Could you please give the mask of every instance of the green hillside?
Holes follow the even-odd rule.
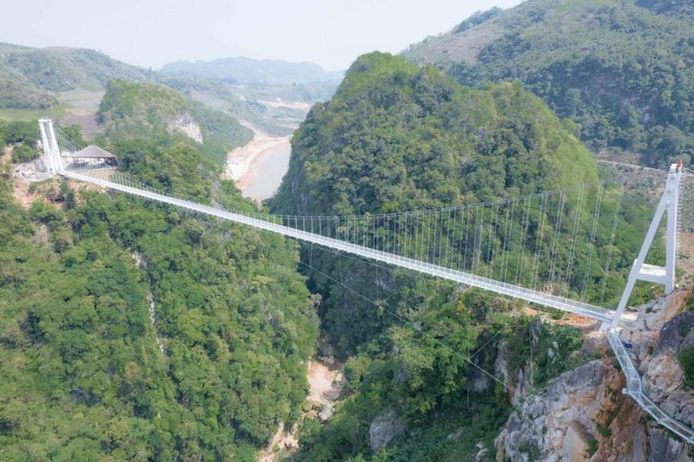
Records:
[[[313,109],[293,139],[294,155],[276,202],[286,207],[301,206],[301,213],[337,213],[343,215],[378,211],[401,211],[467,202],[484,201],[509,195],[515,196],[558,187],[598,181],[595,165],[588,151],[542,102],[516,84],[501,84],[478,90],[464,87],[430,67],[422,69],[389,55],[374,53],[360,58],[353,64],[332,100]],[[501,178],[490,177],[489,171],[501,173]]]
[[[282,422],[294,422],[307,391],[306,361],[312,355],[318,334],[318,321],[303,277],[296,272],[297,244],[244,227],[198,219],[174,208],[145,203],[130,197],[80,189],[55,180],[34,185],[39,197],[28,210],[20,207],[9,194],[14,184],[7,173],[0,186],[0,375],[0,457],[3,461],[48,460],[204,460],[255,461],[257,449],[266,444]],[[142,181],[184,197],[241,210],[253,210],[230,182],[218,180],[218,167],[208,162],[200,145],[152,131],[139,137],[109,133],[109,148],[119,156],[122,169]],[[4,139],[12,144],[22,141],[13,125],[4,127]],[[176,97],[161,107],[176,108]]]
[[[56,105],[55,93],[77,89],[103,89],[111,79],[123,79],[135,81],[141,81],[153,78],[153,73],[140,68],[122,63],[94,50],[70,48],[47,48],[39,49],[0,43],[0,108],[11,108],[44,109]]]
[[[57,105],[59,103],[52,94],[38,87],[32,83],[21,74],[8,70],[4,70],[0,67],[0,101],[0,108],[11,109],[46,109]]]
[[[242,71],[244,85],[238,85],[233,78],[216,77],[214,73],[185,71],[168,73],[152,71],[122,63],[94,50],[74,48],[34,48],[0,43],[0,118],[11,120],[20,119],[29,120],[48,115],[55,119],[66,119],[87,124],[90,132],[95,128],[91,119],[83,120],[85,111],[94,112],[94,105],[113,80],[135,83],[156,83],[170,88],[201,104],[193,106],[201,119],[212,120],[208,135],[217,139],[213,143],[219,146],[233,144],[235,139],[248,141],[250,132],[244,133],[245,129],[236,127],[229,130],[218,130],[229,122],[227,117],[207,112],[203,106],[211,107],[234,118],[246,120],[269,133],[287,135],[304,119],[307,108],[273,107],[271,103],[279,101],[309,103],[330,99],[342,73],[327,73],[314,65],[306,63],[264,62],[238,58]],[[294,71],[285,74],[286,66]],[[217,67],[214,61],[210,66]]]
[[[323,427],[317,420],[305,419],[301,432],[304,450],[296,460],[473,460],[481,443],[492,454],[493,440],[510,410],[506,390],[488,380],[482,388],[471,385],[480,373],[466,361],[465,352],[487,347],[478,364],[493,371],[499,344],[511,345],[508,352],[511,369],[520,368],[531,356],[543,359],[542,376],[536,377],[536,386],[584,359],[577,351],[580,335],[576,329],[559,326],[542,330],[540,346],[529,348],[529,324],[518,304],[474,291],[462,291],[454,284],[352,258],[307,245],[301,251],[311,289],[323,296],[319,311],[323,328],[338,355],[346,359],[347,392],[333,420]],[[351,67],[330,103],[316,105],[294,137],[290,168],[270,206],[278,213],[309,215],[362,215],[475,203],[598,182],[598,170],[589,150],[574,137],[572,124],[559,121],[542,101],[515,83],[492,84],[480,89],[464,87],[432,67],[421,68],[392,55],[374,53],[360,57]],[[395,414],[406,429],[406,435],[379,453],[369,448],[369,428],[376,416]],[[624,269],[640,243],[634,232],[616,245],[623,251],[616,266]],[[624,206],[642,228],[649,217],[641,206],[628,198]],[[561,345],[562,360],[548,361],[546,349],[553,341]],[[622,281],[610,273],[609,300],[619,293]],[[446,437],[462,427],[465,436],[454,440]],[[607,216],[614,215],[615,199],[609,199]],[[604,254],[610,244],[605,241],[597,252]],[[380,237],[393,231],[381,229],[375,231]],[[524,258],[519,248],[511,258]],[[565,265],[567,255],[558,256]],[[606,195],[616,197],[614,189]]]
[[[51,108],[60,111],[59,96],[64,92],[74,90],[86,91],[106,90],[97,117],[106,136],[141,136],[151,132],[170,135],[174,133],[201,139],[205,155],[218,164],[223,164],[226,152],[234,147],[244,144],[252,138],[251,131],[240,125],[227,108],[222,111],[212,109],[203,104],[186,97],[169,87],[155,83],[161,78],[156,73],[122,63],[94,50],[70,48],[49,48],[39,49],[0,43],[0,109],[5,109],[3,117],[10,120],[17,118],[28,119],[36,117],[39,112],[25,110],[43,110],[40,114]],[[186,126],[193,128],[196,124],[197,128],[187,132]],[[65,114],[57,114],[58,119]]]
[[[225,160],[227,152],[237,146],[247,143],[252,137],[252,132],[226,113],[209,108],[199,103],[193,102],[171,88],[152,83],[143,82],[139,83],[120,80],[114,80],[109,83],[96,118],[108,138],[137,138],[152,134],[168,136],[174,135],[201,145],[202,152],[211,160],[221,166]]]
[[[466,85],[481,86],[485,81],[518,80],[547,103],[561,117],[570,117],[578,123],[581,139],[593,149],[633,153],[645,164],[660,167],[680,158],[688,162],[694,158],[694,48],[694,23],[689,2],[669,1],[639,1],[639,6],[632,0],[529,0],[514,8],[481,13],[463,22],[450,32],[415,44],[403,54],[412,62],[436,64]]]
[[[294,136],[289,170],[270,206],[278,213],[308,215],[357,215],[427,209],[485,202],[598,182],[598,171],[589,151],[571,133],[572,125],[560,122],[541,101],[517,84],[503,83],[477,89],[465,87],[431,67],[420,68],[390,55],[374,53],[360,57],[351,67],[333,99],[325,104],[315,106]],[[331,335],[340,354],[349,353],[391,321],[363,300],[347,297],[329,281],[317,276],[315,288],[324,295],[323,328]],[[337,261],[329,255],[317,256],[331,275],[351,274],[365,286],[378,277],[369,266],[357,261]],[[637,237],[626,234],[617,270],[631,264],[627,255],[633,255],[639,244]],[[618,295],[621,278],[611,281],[606,299],[609,303]],[[406,293],[389,290],[394,307],[407,302]],[[405,273],[401,280],[390,281],[402,289],[416,283]],[[635,212],[634,226],[639,227],[647,217]],[[605,212],[603,226],[608,230],[610,212]],[[568,247],[559,258],[567,263]],[[592,268],[596,278],[602,275],[600,268]],[[367,291],[366,295],[376,299],[380,294]],[[605,252],[610,243],[602,242]]]

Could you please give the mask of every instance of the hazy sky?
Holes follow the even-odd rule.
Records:
[[[397,52],[429,35],[445,32],[477,10],[485,10],[495,6],[506,8],[519,4],[519,0],[186,0],[2,0],[2,16],[6,18],[0,29],[0,41],[41,47],[57,45],[94,48],[129,63],[156,68],[174,60],[192,60],[236,56],[315,62],[330,70],[344,69],[360,54],[374,50]]]

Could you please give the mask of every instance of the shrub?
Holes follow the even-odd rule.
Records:
[[[39,131],[38,126],[35,122],[17,121],[13,121],[11,122],[0,122],[0,137],[8,144],[28,143],[34,145],[39,137]]]
[[[598,423],[596,427],[598,432],[602,436],[606,438],[609,438],[612,434],[612,432],[608,425],[603,425]]]
[[[588,443],[587,451],[589,459],[591,457],[597,452],[599,445],[598,440],[591,436],[589,436]]]
[[[685,386],[689,388],[694,388],[694,346],[689,346],[691,347],[686,348],[679,352],[678,357],[679,362],[684,372],[685,376]]]
[[[13,161],[16,163],[22,163],[30,161],[35,159],[39,157],[39,151],[34,147],[25,143],[14,146],[13,155]]]

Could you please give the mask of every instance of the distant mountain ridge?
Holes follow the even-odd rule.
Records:
[[[518,80],[544,100],[557,115],[575,120],[581,139],[594,150],[637,156],[643,164],[663,167],[675,160],[694,161],[694,26],[692,1],[672,0],[528,0],[513,8],[479,13],[464,21],[448,33],[428,38],[405,51],[403,56],[415,63],[436,65],[465,85],[480,86],[489,81]]]
[[[308,62],[291,62],[280,60],[260,60],[242,57],[219,58],[211,61],[180,61],[167,64],[161,69],[162,73],[170,75],[207,78],[211,79],[232,81],[238,83],[255,83],[278,84],[307,83],[338,80],[342,77],[343,72],[330,72],[326,71],[316,64]]]
[[[25,76],[34,84],[44,89],[54,91],[65,91],[80,87],[104,88],[109,81],[116,78],[141,81],[153,78],[153,73],[144,69],[118,61],[101,52],[90,49],[59,47],[51,47],[42,49],[26,48],[20,51],[11,52],[3,55],[2,59],[3,65]]]
[[[81,88],[92,89],[105,89],[109,81],[115,79],[123,79],[133,81],[142,81],[154,79],[153,72],[115,60],[97,50],[61,47],[36,48],[0,43],[0,108],[20,108],[43,109],[56,105],[55,93]]]
[[[236,64],[231,68],[244,70],[236,72],[237,79],[225,77],[230,69],[228,64],[211,77],[202,76],[205,72],[187,72],[187,66],[195,66],[200,63],[179,63],[180,70],[167,73],[146,69],[116,60],[101,52],[90,49],[58,47],[37,48],[0,42],[0,104],[1,118],[15,118],[15,110],[22,111],[22,117],[35,118],[50,109],[55,120],[83,125],[86,133],[97,130],[96,120],[88,114],[95,113],[100,99],[109,88],[109,83],[113,81],[156,84],[171,88],[189,99],[226,113],[235,119],[245,119],[268,133],[287,135],[302,121],[306,110],[282,106],[288,101],[308,104],[329,99],[342,76],[340,72],[327,72],[312,63],[290,63],[282,61],[260,61],[243,58],[232,59]],[[242,139],[237,137],[238,127],[233,125],[231,138]],[[217,132],[222,119],[214,117]]]

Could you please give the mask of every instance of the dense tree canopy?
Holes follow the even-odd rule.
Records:
[[[475,86],[484,85],[484,81],[518,80],[543,99],[561,117],[569,117],[576,121],[582,140],[595,150],[606,148],[636,153],[644,164],[661,167],[681,158],[688,162],[694,159],[694,73],[694,24],[688,2],[616,0],[608,1],[530,0],[507,11],[492,10],[465,21],[451,32],[413,46],[404,54],[414,61],[437,64],[463,83]]]
[[[266,443],[281,423],[295,420],[307,390],[305,371],[318,335],[317,316],[303,277],[296,272],[297,247],[283,239],[233,225],[202,220],[176,209],[51,181],[33,186],[40,198],[27,210],[18,206],[9,194],[13,183],[7,179],[0,182],[0,383],[0,460],[255,460],[256,449]],[[129,175],[180,195],[239,209],[253,210],[231,183],[217,181],[219,170],[194,143],[152,132],[147,138],[113,136],[107,141]]]
[[[107,86],[97,117],[108,137],[122,139],[146,138],[155,135],[168,138],[175,137],[195,144],[204,156],[220,166],[224,164],[227,152],[234,147],[245,144],[253,137],[251,131],[227,114],[193,102],[171,88],[153,83],[139,83],[113,79]]]
[[[277,212],[313,215],[356,215],[427,209],[482,202],[598,183],[598,170],[588,150],[577,141],[568,127],[558,120],[541,101],[516,84],[492,85],[482,90],[466,88],[431,67],[419,68],[397,57],[375,53],[360,58],[352,66],[335,96],[329,103],[315,106],[294,138],[290,169],[271,205]],[[315,288],[324,295],[323,314],[324,328],[334,336],[340,352],[350,351],[381,328],[387,316],[379,315],[366,303],[346,294],[342,288],[319,275],[314,275]],[[312,252],[332,275],[350,274],[355,286],[367,285],[368,281],[379,280],[391,295],[390,303],[407,305],[412,299],[393,296],[414,283],[411,275],[384,276],[354,260],[335,259],[330,254]],[[648,217],[634,198],[627,198],[633,227],[617,245],[621,250],[616,269],[627,267],[639,241],[637,230],[642,229]],[[608,237],[619,191],[613,191],[605,202],[606,211],[600,224],[600,235]],[[608,286],[608,301],[615,296],[622,280],[617,277]],[[554,211],[534,210],[533,227],[540,227],[542,214],[548,215]],[[592,278],[604,278],[603,269],[591,267],[580,271],[589,271]],[[597,253],[606,254],[611,243],[608,238],[601,241]],[[562,264],[568,264],[570,250],[567,245],[559,257]],[[591,204],[584,203],[586,219],[591,216]],[[522,247],[516,247],[512,259],[521,258]],[[592,222],[586,220],[580,225],[588,231]],[[588,248],[582,247],[579,252],[588,254]],[[582,281],[571,282],[578,289]],[[381,295],[371,292],[373,300]]]
[[[477,442],[490,449],[509,410],[506,389],[476,368],[494,371],[497,355],[504,351],[512,375],[531,358],[543,371],[534,378],[538,386],[580,361],[580,333],[573,327],[535,325],[520,313],[520,305],[475,291],[461,291],[452,284],[304,245],[301,254],[313,290],[323,295],[320,310],[322,325],[339,356],[347,357],[348,389],[333,421],[322,427],[312,419],[303,421],[301,437],[305,450],[295,457],[299,460],[471,460],[478,451]],[[331,102],[315,106],[293,139],[290,168],[270,206],[277,212],[313,215],[359,215],[423,209],[496,200],[556,189],[598,184],[598,169],[588,150],[574,137],[572,124],[558,120],[541,100],[521,88],[519,83],[489,85],[480,90],[464,87],[432,67],[420,68],[388,54],[374,53],[360,57],[352,66]],[[376,455],[369,449],[369,426],[376,416],[392,412],[407,425],[407,434]],[[626,267],[640,240],[632,228],[614,247],[620,249],[618,267]],[[623,207],[630,212],[629,222],[642,229],[648,216],[635,198],[626,198]],[[613,273],[607,290],[616,293],[621,280]],[[561,358],[547,352],[553,342],[561,346]],[[609,199],[605,216],[614,216],[616,201]],[[467,360],[469,353],[483,346],[473,365]],[[465,436],[455,440],[447,437],[461,427]],[[609,235],[609,221],[600,222],[601,234]],[[607,238],[597,252],[606,253],[611,244]],[[602,280],[606,273],[596,269],[594,276]],[[608,185],[608,195],[616,198],[615,189]],[[393,229],[379,229],[378,234],[393,233]],[[522,258],[520,249],[514,249],[516,258]]]
[[[40,153],[38,147],[39,129],[36,123],[20,121],[6,121],[0,120],[0,154],[7,145],[14,145],[13,158],[16,163],[26,162],[34,159],[38,157]]]

